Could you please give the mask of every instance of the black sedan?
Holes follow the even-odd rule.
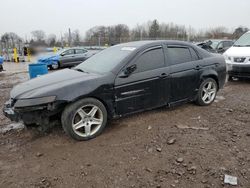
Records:
[[[214,100],[218,90],[224,86],[226,75],[226,66],[224,58],[219,55],[213,55],[204,50],[189,43],[173,41],[141,41],[117,45],[109,48],[93,56],[73,69],[67,69],[48,74],[18,85],[11,92],[10,99],[6,104],[4,108],[5,115],[11,119],[17,121],[22,120],[27,126],[35,123],[41,125],[49,125],[52,120],[60,119],[65,132],[73,138],[77,140],[87,140],[95,137],[101,133],[106,125],[108,119],[117,118],[130,114],[156,108],[163,106],[173,106],[188,102],[194,101],[199,105],[205,106],[211,104]]]

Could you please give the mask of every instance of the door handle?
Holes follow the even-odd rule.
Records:
[[[160,78],[164,78],[169,77],[169,75],[165,73],[162,73],[160,76]]]
[[[200,70],[202,67],[199,65],[198,64],[195,68],[195,70]]]

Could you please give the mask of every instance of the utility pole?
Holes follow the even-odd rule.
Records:
[[[69,47],[71,47],[72,38],[71,33],[71,31],[69,27],[69,35],[68,39]]]
[[[64,48],[63,39],[62,32],[60,33],[61,35],[61,47]]]

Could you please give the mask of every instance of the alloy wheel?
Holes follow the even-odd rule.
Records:
[[[204,85],[202,89],[202,101],[206,104],[210,104],[215,99],[217,90],[217,87],[215,83],[211,81],[210,81],[205,84]]]
[[[82,137],[88,137],[94,135],[100,129],[103,122],[103,114],[100,108],[96,106],[91,104],[92,105],[86,105],[78,109],[73,118],[72,123],[72,127],[74,132],[78,135]]]
[[[55,70],[59,68],[59,64],[57,63],[53,64],[51,66],[53,70]]]

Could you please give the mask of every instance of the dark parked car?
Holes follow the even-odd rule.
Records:
[[[100,134],[106,125],[108,119],[117,118],[130,114],[156,108],[163,106],[173,106],[188,102],[193,101],[202,106],[210,105],[214,100],[219,89],[224,86],[226,75],[226,66],[224,58],[220,55],[214,55],[194,45],[188,43],[173,41],[141,41],[117,45],[104,50],[88,59],[83,63],[72,69],[66,69],[36,78],[24,83],[18,85],[11,91],[10,98],[3,109],[6,116],[15,121],[22,120],[27,125],[33,124],[48,125],[50,121],[59,118],[66,133],[76,140],[87,140],[95,137]]]
[[[218,53],[222,54],[233,45],[234,42],[231,40],[225,40],[215,39],[211,39],[213,40],[204,41],[206,42],[199,43],[196,45],[208,51],[209,52],[214,53]]]
[[[70,67],[75,66],[81,63],[99,51],[95,50],[97,51],[89,51],[83,48],[69,48],[67,49],[63,49],[59,51],[55,54],[40,58],[38,60],[39,63],[44,63],[48,65],[51,69],[57,69],[60,67]]]

